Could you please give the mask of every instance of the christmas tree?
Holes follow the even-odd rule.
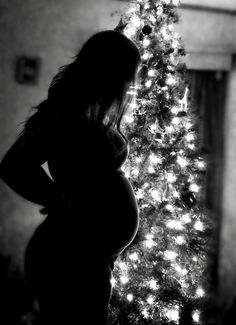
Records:
[[[116,263],[112,281],[113,285],[113,292],[110,309],[110,324],[130,324],[202,324],[202,308],[207,298],[207,292],[205,284],[206,250],[209,227],[204,205],[205,189],[204,185],[206,165],[200,154],[197,134],[196,119],[189,104],[189,92],[185,77],[186,67],[184,60],[185,51],[179,35],[174,32],[174,25],[178,20],[177,8],[179,0],[139,0],[131,3],[129,10],[124,14],[116,30],[122,32],[136,43],[140,51],[142,59],[137,85],[129,91],[136,93],[136,103],[133,103],[133,113],[127,116],[123,126],[130,143],[130,155],[123,169],[132,184],[138,201],[140,217],[140,226],[139,231],[133,243],[122,255]]]

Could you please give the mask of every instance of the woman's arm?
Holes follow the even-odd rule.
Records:
[[[4,156],[0,164],[0,176],[6,184],[22,197],[34,203],[47,207],[53,205],[61,199],[61,195],[58,191],[54,182],[43,169],[42,165],[47,159],[47,152],[43,138],[32,136],[26,132],[21,135]]]

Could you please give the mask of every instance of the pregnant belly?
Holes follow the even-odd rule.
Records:
[[[94,180],[89,184],[87,179],[86,188],[83,188],[83,182],[80,183],[80,192],[73,201],[71,210],[68,214],[56,215],[49,215],[45,220],[38,228],[32,239],[31,246],[40,247],[40,251],[45,245],[45,251],[52,250],[63,250],[68,248],[72,255],[78,252],[95,251],[106,254],[120,254],[133,240],[138,230],[139,220],[138,207],[132,186],[125,175],[116,173],[107,179],[104,178],[98,182]]]
[[[133,240],[138,230],[139,222],[139,218],[137,202],[134,193],[133,189],[128,179],[123,174],[119,174],[111,180],[113,182],[108,182],[107,195],[107,200],[101,200],[102,204],[99,207],[99,211],[101,218],[101,223],[103,227],[102,234],[104,231],[105,238],[108,237],[107,243],[110,243],[110,249],[123,249],[130,244]]]

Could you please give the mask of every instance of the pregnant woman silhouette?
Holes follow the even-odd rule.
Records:
[[[120,168],[128,156],[128,142],[120,127],[123,116],[133,98],[127,90],[135,85],[140,58],[139,51],[134,43],[118,31],[102,31],[94,35],[86,42],[70,64],[62,66],[51,82],[46,99],[38,105],[37,110],[25,123],[24,128],[15,142],[5,155],[0,165],[0,176],[13,190],[26,199],[42,206],[43,213],[47,215],[45,219],[38,227],[30,240],[26,251],[25,264],[26,275],[34,291],[39,304],[40,312],[39,324],[82,324],[86,325],[107,324],[108,307],[112,289],[110,281],[115,260],[126,247],[133,241],[138,229],[139,220],[137,204],[132,187]],[[47,161],[51,177],[44,171],[42,166]]]

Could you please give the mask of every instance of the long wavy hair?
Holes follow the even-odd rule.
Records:
[[[26,121],[25,127],[32,125],[37,121],[37,116],[43,120],[48,115],[56,117],[61,120],[70,128],[82,121],[93,121],[108,127],[113,126],[120,132],[120,124],[130,102],[133,98],[127,92],[130,86],[134,85],[136,81],[137,71],[140,61],[140,54],[138,48],[132,41],[119,31],[108,30],[96,33],[90,38],[85,43],[79,52],[73,58],[72,62],[59,68],[58,72],[53,78],[48,90],[48,97],[36,107],[38,111]],[[49,120],[53,121],[53,117]]]

